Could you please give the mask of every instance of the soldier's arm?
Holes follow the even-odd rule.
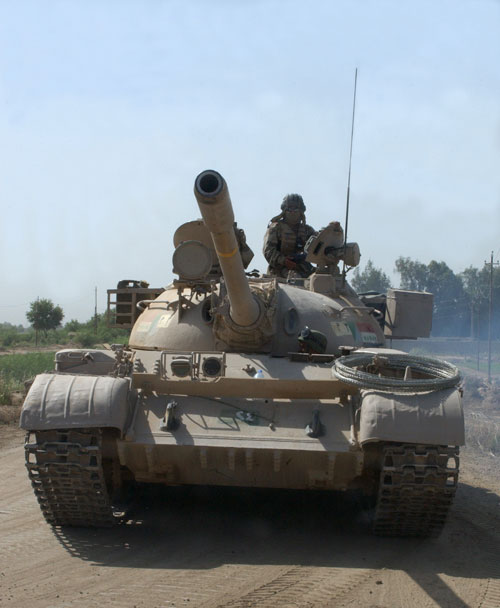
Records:
[[[285,257],[278,249],[279,238],[278,237],[278,225],[274,223],[269,226],[264,239],[263,253],[265,258],[271,267],[282,266],[285,264]]]
[[[310,237],[317,234],[317,232],[312,226],[305,224],[306,239],[305,239],[307,243],[307,241]]]
[[[251,248],[245,243],[240,249],[240,253],[244,267],[245,268],[247,268],[254,256],[254,254]]]
[[[243,229],[237,227],[235,222],[235,233],[239,247],[240,253],[242,260],[244,268],[247,268],[254,256],[252,249],[248,245],[246,240],[246,236]]]

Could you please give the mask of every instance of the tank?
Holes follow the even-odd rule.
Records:
[[[123,499],[138,483],[204,485],[358,492],[368,497],[375,534],[398,536],[432,536],[440,533],[458,484],[459,447],[465,443],[459,372],[446,362],[414,356],[387,347],[385,335],[405,335],[429,329],[428,318],[418,322],[419,310],[429,317],[429,293],[392,298],[390,305],[363,301],[352,290],[338,264],[357,265],[360,255],[357,243],[345,243],[338,223],[329,224],[306,243],[307,260],[316,267],[309,280],[290,276],[288,280],[244,271],[250,257],[242,231],[237,228],[226,182],[218,172],[208,170],[196,177],[194,191],[202,218],[181,226],[174,235],[173,267],[178,277],[167,287],[155,292],[127,281],[111,293],[122,295],[131,288],[135,298],[120,297],[118,314],[127,324],[134,316],[122,307],[138,298],[137,289],[145,289],[127,346],[114,344],[110,350],[63,350],[56,354],[55,372],[37,376],[23,404],[20,425],[26,432],[26,466],[43,514],[52,526],[108,526],[123,520]]]

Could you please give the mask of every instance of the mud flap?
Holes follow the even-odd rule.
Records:
[[[20,427],[27,430],[38,430],[76,428],[109,427],[116,428],[123,432],[132,413],[135,401],[135,394],[130,389],[130,379],[100,376],[59,374],[38,374],[28,393],[21,412]]]
[[[361,391],[360,431],[359,436],[361,444],[373,441],[393,441],[417,444],[452,445],[456,446],[464,445],[464,419],[460,391],[454,388],[423,393],[399,394],[369,390]]]

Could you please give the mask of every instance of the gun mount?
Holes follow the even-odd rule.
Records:
[[[253,326],[262,316],[260,303],[251,291],[245,272],[234,230],[234,215],[226,182],[218,172],[207,170],[198,175],[195,181],[194,191],[204,222],[211,234],[221,269],[223,273],[230,305],[229,314],[234,322],[243,327]]]

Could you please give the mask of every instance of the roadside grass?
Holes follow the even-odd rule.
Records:
[[[500,457],[500,417],[497,422],[489,416],[487,416],[482,412],[474,411],[466,413],[465,430],[466,428],[466,445],[477,449],[483,453],[493,456]]]
[[[54,358],[55,352],[36,352],[32,353],[5,355],[0,356],[0,424],[11,423],[17,421],[21,404],[23,400],[25,391],[25,382],[31,379],[38,374],[47,371],[54,370]]]
[[[460,366],[472,370],[479,371],[484,373],[488,373],[488,362],[483,359],[479,360],[479,366],[477,360],[478,359],[467,357],[460,361]],[[491,374],[498,376],[500,375],[500,362],[492,359],[491,364]]]
[[[480,357],[468,355],[459,355],[456,353],[445,352],[445,351],[437,353],[426,349],[422,346],[409,349],[409,354],[419,356],[432,357],[450,362],[458,367],[466,374],[470,372],[480,372],[486,374],[488,373],[488,361],[486,352],[481,352]],[[500,377],[500,359],[498,353],[492,353],[490,368],[491,375]]]
[[[465,425],[466,437],[466,444],[471,447],[491,456],[500,456],[500,384],[497,379],[490,383],[483,377],[468,372],[464,369],[463,379]]]

